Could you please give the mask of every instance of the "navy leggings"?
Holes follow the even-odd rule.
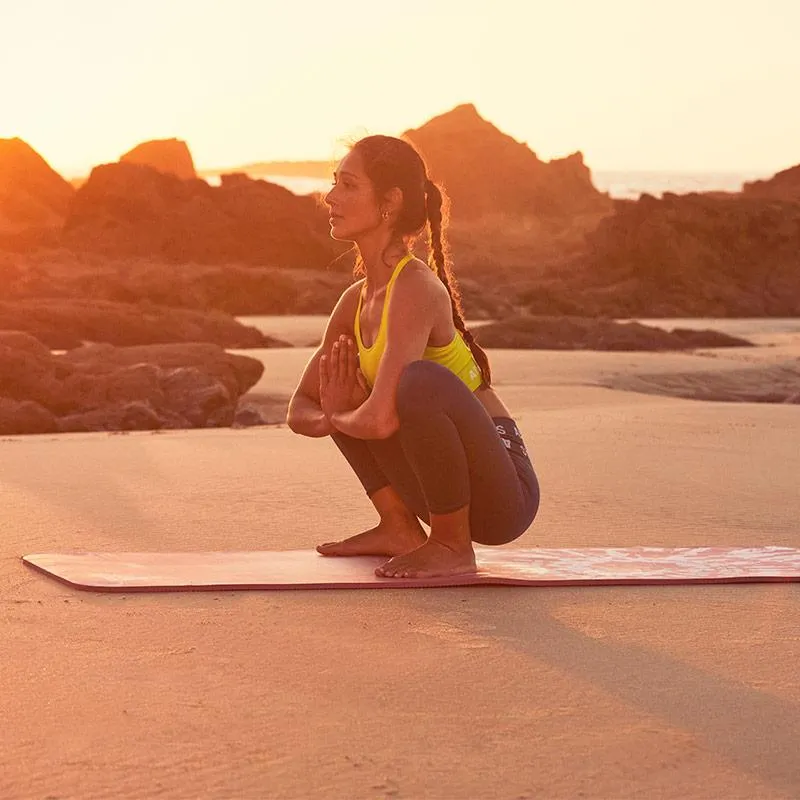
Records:
[[[416,361],[407,366],[398,385],[396,404],[401,427],[391,438],[376,440],[357,439],[338,432],[331,435],[360,480],[368,496],[388,485],[392,486],[409,509],[425,522],[429,522],[429,514],[448,514],[470,503],[470,524],[473,541],[489,545],[505,544],[519,537],[532,523],[539,506],[539,485],[532,465],[514,420],[504,417],[492,418],[467,386],[447,368],[430,361]]]

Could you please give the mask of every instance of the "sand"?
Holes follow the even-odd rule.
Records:
[[[800,797],[800,584],[559,589],[475,588],[436,590],[328,591],[106,595],[78,592],[23,567],[22,553],[68,550],[302,549],[371,525],[374,514],[331,441],[298,438],[282,426],[235,430],[3,438],[4,531],[0,563],[2,659],[0,798],[707,798]],[[703,402],[602,386],[643,375],[680,376],[745,369],[744,382],[800,357],[798,338],[783,332],[774,347],[693,354],[492,352],[498,388],[516,414],[541,478],[544,502],[535,524],[514,546],[679,545],[800,545],[800,407],[788,404]],[[267,370],[254,395],[287,397],[310,349],[261,351]]]

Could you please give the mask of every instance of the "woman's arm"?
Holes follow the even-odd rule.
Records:
[[[324,437],[333,432],[334,428],[323,412],[318,400],[313,399],[298,388],[290,400],[286,420],[289,427],[294,433],[314,438]],[[313,367],[314,363],[318,363],[319,357],[323,351],[320,347],[312,357],[307,366]]]
[[[353,325],[358,297],[363,281],[359,281],[350,286],[343,292],[328,321],[323,341],[307,363],[289,404],[286,421],[292,431],[301,435],[318,438],[329,435],[334,429],[321,408],[319,382],[319,362],[322,355],[330,352],[333,343],[340,335],[353,336]]]
[[[450,302],[446,287],[428,270],[406,270],[398,278],[393,289],[387,324],[387,345],[380,362],[375,384],[367,400],[355,410],[331,414],[333,426],[347,435],[364,439],[383,439],[392,436],[399,427],[396,405],[397,388],[404,369],[413,361],[421,359],[438,315],[449,312]]]

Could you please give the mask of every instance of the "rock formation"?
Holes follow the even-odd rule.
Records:
[[[590,253],[585,272],[587,279],[609,289],[607,299],[616,303],[616,314],[663,316],[700,316],[797,315],[800,311],[800,204],[736,195],[718,197],[695,194],[683,195],[665,194],[661,200],[645,195],[635,203],[621,205],[615,215],[602,221],[596,232],[589,236]],[[617,297],[609,291],[615,285]]]
[[[612,202],[595,188],[580,153],[549,162],[543,162],[523,143],[518,142],[481,117],[473,105],[462,105],[443,115],[433,118],[418,129],[408,131],[404,134],[423,154],[433,180],[443,183],[451,200],[453,221],[461,221],[490,216],[562,218],[586,213],[611,212]]]
[[[35,338],[20,332],[0,331],[0,435],[12,434],[112,430],[152,430],[166,428],[220,427],[233,424],[239,398],[260,380],[264,366],[255,359],[227,353],[219,347],[207,344],[159,345],[149,347],[115,348],[109,345],[88,346],[63,355],[54,355]]]
[[[670,332],[633,322],[627,323],[567,316],[547,317],[519,315],[499,322],[481,326],[472,331],[480,346],[492,348],[560,350],[641,351],[683,350],[700,348],[753,346],[748,341],[710,330],[702,331],[679,329]]]
[[[631,391],[704,401],[762,403],[800,404],[800,363],[785,362],[776,364],[754,364],[741,369],[731,369],[672,374],[666,373],[609,376],[601,379],[600,384],[618,390]]]
[[[150,141],[138,145],[121,157],[120,162],[143,165],[148,166],[164,174],[172,175],[183,180],[194,180],[197,176],[191,153],[186,143],[175,138]]]
[[[92,253],[74,253],[64,250],[20,257],[15,254],[0,253],[0,305],[4,300],[12,307],[22,301],[40,301],[45,304],[71,300],[122,303],[121,319],[135,318],[141,303],[202,311],[218,310],[231,315],[329,314],[342,293],[353,280],[352,273],[335,271],[219,265],[169,264],[149,259],[115,259]],[[465,314],[472,319],[501,318],[512,312],[514,295],[502,281],[496,286],[496,271],[479,279],[458,276]],[[235,332],[212,340],[224,346],[233,346],[232,341],[241,339],[243,332],[237,328]],[[60,337],[70,336],[71,324],[66,320]],[[164,329],[152,322],[164,335],[173,328]],[[249,346],[264,347],[268,344],[257,342]],[[54,326],[50,325],[37,329],[41,332]],[[49,343],[53,334],[43,334]],[[180,317],[172,314],[175,325]],[[77,306],[76,317],[82,314]],[[0,327],[4,320],[0,312]]]
[[[246,264],[320,268],[328,265],[343,248],[330,240],[326,214],[313,198],[296,196],[282,187],[262,181],[254,181],[243,175],[225,176],[220,187],[212,187],[200,180],[183,180],[131,162],[96,166],[87,181],[77,192],[64,228],[64,243],[71,248],[89,250],[116,256],[146,256],[174,262],[223,263],[237,262]]]
[[[203,312],[155,305],[151,303],[132,304],[83,299],[40,298],[26,300],[0,301],[0,331],[13,330],[26,332],[53,349],[72,349],[86,342],[97,342],[123,346],[180,342],[209,342],[223,347],[235,348],[282,346],[286,343],[266,337],[256,329],[242,324],[223,313],[216,311]]]
[[[75,192],[72,186],[52,169],[40,155],[21,139],[0,139],[0,239],[5,243],[13,243],[18,238],[22,241],[33,241],[37,236],[60,230],[67,214],[69,204]]]
[[[800,164],[777,173],[770,179],[745,183],[742,191],[745,196],[777,199],[791,201],[800,201]]]
[[[666,193],[661,200],[645,194],[636,202],[620,202],[614,215],[603,219],[597,229],[586,237],[586,251],[535,279],[521,277],[515,288],[518,305],[533,314],[624,317],[673,317],[800,316],[800,203],[738,194],[722,195],[700,194],[677,195]]]

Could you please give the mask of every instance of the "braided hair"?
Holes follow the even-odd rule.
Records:
[[[382,197],[393,188],[399,188],[403,196],[403,204],[393,226],[393,236],[387,248],[414,240],[428,226],[428,264],[445,286],[451,299],[453,322],[472,352],[486,386],[491,386],[491,370],[487,354],[477,343],[465,324],[458,285],[450,266],[446,245],[445,229],[447,224],[448,210],[446,199],[440,187],[429,179],[423,159],[413,146],[402,139],[385,136],[370,136],[360,140],[351,148],[361,156],[365,171],[372,183],[378,197]],[[356,264],[357,273],[364,266]]]

